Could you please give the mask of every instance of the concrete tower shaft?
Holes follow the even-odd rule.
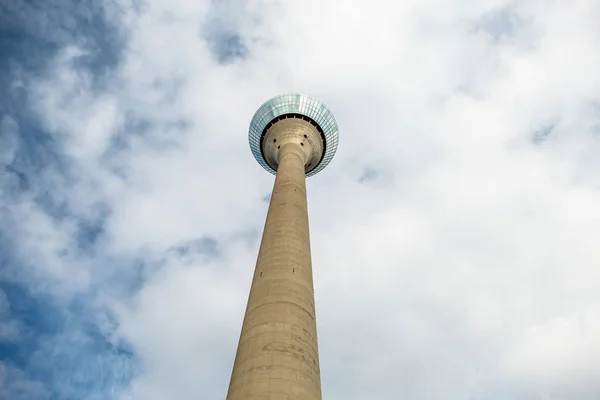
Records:
[[[250,124],[249,135],[250,148],[256,160],[265,170],[276,175],[235,359],[226,400],[322,400],[309,231],[305,177],[317,174],[332,160],[338,145],[338,126],[332,114],[320,101],[300,94],[285,94],[272,98],[263,104],[254,115]]]
[[[310,246],[305,177],[307,165],[320,159],[322,152],[319,133],[310,123],[301,120],[285,119],[274,124],[265,135],[264,145],[269,145],[269,150],[265,151],[265,157],[277,172],[261,243],[227,397],[228,400],[321,400],[321,388]]]

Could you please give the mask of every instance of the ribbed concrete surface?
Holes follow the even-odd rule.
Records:
[[[281,146],[278,157],[279,163],[249,298],[227,397],[228,400],[321,400],[321,390],[309,234],[305,180],[306,152],[297,144],[289,143]]]

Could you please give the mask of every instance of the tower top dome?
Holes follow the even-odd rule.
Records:
[[[278,121],[288,118],[296,118],[304,120],[314,126],[321,135],[323,150],[320,160],[311,168],[306,171],[306,177],[315,175],[327,166],[337,151],[339,133],[337,124],[331,111],[320,101],[302,94],[281,94],[270,99],[261,105],[252,118],[249,129],[249,144],[254,157],[261,166],[270,173],[275,174],[276,170],[267,162],[264,152],[264,139],[268,129]]]

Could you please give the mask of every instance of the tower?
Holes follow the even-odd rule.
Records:
[[[321,400],[321,389],[307,205],[305,178],[321,171],[333,159],[338,143],[338,128],[332,113],[319,101],[300,94],[284,94],[270,99],[259,108],[252,119],[249,131],[250,148],[258,163],[268,171],[276,175],[245,314],[226,400]]]

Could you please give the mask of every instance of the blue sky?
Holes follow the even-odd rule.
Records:
[[[332,109],[340,126],[340,146],[331,166],[308,182],[312,246],[324,399],[464,399],[583,400],[599,398],[600,306],[598,252],[600,186],[600,96],[600,9],[594,0],[565,2],[484,0],[360,1],[307,0],[302,2],[236,0],[215,2],[110,0],[85,2],[66,0],[59,2],[18,1],[0,4],[0,261],[0,400],[60,399],[221,399],[225,395],[273,177],[255,164],[247,144],[247,126],[260,103],[281,92],[299,91],[317,97]]]

